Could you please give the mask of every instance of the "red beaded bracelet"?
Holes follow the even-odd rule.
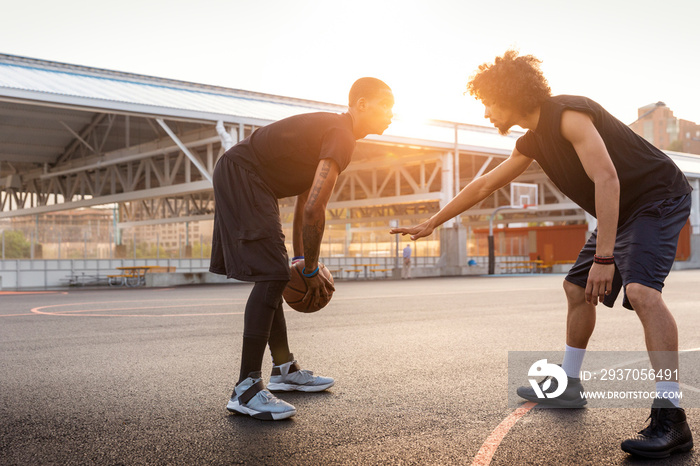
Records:
[[[614,256],[602,256],[594,255],[594,263],[599,264],[605,265],[614,264]]]

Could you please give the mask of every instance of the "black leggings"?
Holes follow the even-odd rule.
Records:
[[[282,302],[282,293],[287,283],[286,281],[264,281],[256,282],[250,295],[245,310],[241,368],[239,376],[239,383],[248,377],[251,372],[261,371],[262,361],[266,347],[269,343],[274,365],[280,365],[288,362],[290,354],[288,345],[286,325]]]

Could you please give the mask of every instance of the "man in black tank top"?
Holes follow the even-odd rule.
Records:
[[[681,170],[662,152],[643,139],[592,100],[578,96],[553,96],[534,56],[520,56],[510,49],[492,64],[483,64],[468,83],[468,91],[485,104],[485,115],[503,135],[515,124],[529,130],[517,142],[511,156],[490,172],[474,180],[428,221],[414,227],[393,229],[391,233],[409,234],[413,240],[430,235],[437,226],[470,208],[524,172],[534,159],[561,191],[598,220],[598,227],[584,247],[564,283],[568,304],[566,350],[562,367],[569,378],[566,390],[556,398],[539,399],[533,387],[520,387],[517,392],[523,398],[540,403],[544,401],[562,407],[582,407],[587,401],[581,395],[580,371],[587,344],[594,329],[596,305],[600,302],[611,308],[620,291],[624,288],[623,306],[635,310],[641,321],[653,369],[672,376],[656,382],[657,399],[652,404],[651,424],[636,437],[624,441],[621,446],[624,451],[641,456],[660,457],[691,449],[693,444],[684,410],[679,407],[678,358],[678,334],[675,321],[662,299],[661,289],[674,261],[679,234],[690,213],[690,186]],[[555,379],[547,391],[557,390]]]
[[[245,308],[242,356],[238,381],[226,409],[262,419],[275,420],[288,418],[297,412],[293,406],[277,398],[266,389],[260,373],[265,349],[269,345],[273,360],[272,376],[267,387],[271,390],[315,392],[325,390],[334,384],[333,378],[314,376],[312,372],[300,368],[289,349],[281,294],[290,278],[289,262],[277,199],[297,195],[293,224],[293,261],[304,259],[303,273],[309,289],[305,301],[317,301],[333,291],[333,286],[318,270],[319,251],[324,231],[326,208],[339,174],[350,164],[356,141],[370,134],[382,134],[392,122],[394,98],[391,89],[376,78],[360,78],[350,89],[348,113],[339,114],[320,112],[289,117],[259,129],[227,151],[218,161],[213,174],[215,213],[210,271],[227,277],[255,283]]]

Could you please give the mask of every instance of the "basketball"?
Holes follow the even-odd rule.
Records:
[[[308,313],[316,312],[326,306],[331,299],[332,293],[325,299],[321,297],[319,307],[314,307],[312,303],[303,303],[302,301],[307,291],[307,285],[302,273],[304,266],[304,260],[300,260],[291,266],[291,278],[283,292],[283,298],[291,308],[299,312]],[[323,274],[333,285],[334,281],[330,272],[323,264],[319,262],[319,274]]]

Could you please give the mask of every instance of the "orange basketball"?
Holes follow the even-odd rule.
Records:
[[[302,301],[307,291],[307,285],[302,273],[304,266],[304,260],[300,260],[291,267],[291,278],[283,292],[283,298],[291,308],[299,312],[308,313],[316,312],[326,306],[331,299],[332,293],[325,299],[321,298],[319,307],[315,307],[310,303],[303,303]],[[319,262],[319,273],[324,275],[332,283],[334,283],[333,277],[328,269],[323,264]]]

